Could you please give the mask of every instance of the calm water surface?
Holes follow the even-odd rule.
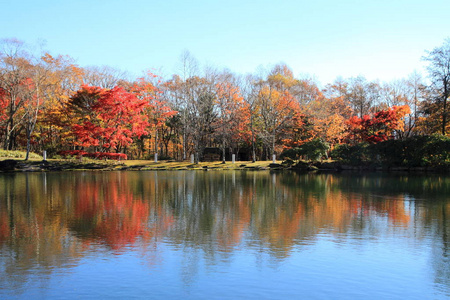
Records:
[[[97,172],[0,174],[0,299],[225,299],[442,299],[450,297],[450,177],[436,175],[418,176],[371,174],[308,174],[241,171],[161,171],[157,172]]]

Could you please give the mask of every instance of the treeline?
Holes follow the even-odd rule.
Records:
[[[204,158],[206,148],[220,149],[220,158],[225,159],[234,153],[240,160],[265,160],[287,149],[294,149],[317,140],[333,149],[338,145],[376,144],[388,140],[403,140],[410,137],[437,134],[445,135],[449,132],[447,102],[450,95],[450,40],[424,55],[428,63],[427,85],[421,74],[415,73],[407,78],[385,83],[370,81],[361,76],[347,79],[340,78],[320,89],[314,80],[307,78],[295,78],[291,69],[283,63],[257,74],[237,75],[229,71],[210,68],[200,71],[198,63],[187,51],[180,58],[181,71],[166,79],[150,73],[140,78],[130,79],[124,72],[108,67],[80,67],[68,56],[53,56],[48,53],[34,54],[21,40],[2,40],[0,54],[0,143],[4,150],[24,149],[39,153],[46,149],[49,156],[55,156],[63,151],[78,150],[90,152],[123,153],[134,159],[151,159],[157,153],[160,159],[187,159],[193,154],[197,162]]]

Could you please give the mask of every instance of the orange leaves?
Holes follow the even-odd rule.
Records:
[[[149,81],[144,78],[140,78],[132,85],[131,89],[132,93],[136,95],[140,99],[144,100],[147,104],[146,109],[146,113],[149,119],[151,125],[158,128],[163,125],[167,119],[175,115],[177,112],[171,109],[166,102],[159,97],[161,92],[153,83]],[[148,77],[149,76],[152,78],[158,78],[156,75],[149,73]]]
[[[219,114],[216,123],[217,131],[216,135],[221,138],[223,146],[227,142],[231,142],[235,144],[244,141],[248,142],[250,134],[249,128],[250,114],[248,105],[243,98],[238,87],[228,82],[224,81],[216,84],[216,104]]]
[[[345,120],[343,116],[339,114],[335,113],[327,116],[323,119],[315,119],[315,130],[317,133],[317,135],[323,137],[327,141],[333,144],[339,143],[342,141],[345,130]]]

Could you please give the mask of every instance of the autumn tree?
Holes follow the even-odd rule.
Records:
[[[32,77],[30,78],[31,82],[29,89],[31,94],[28,100],[24,106],[25,111],[24,118],[24,126],[26,134],[26,155],[25,160],[28,160],[31,148],[31,143],[32,135],[35,129],[37,120],[39,115],[45,104],[49,90],[51,87],[51,83],[48,81],[50,72],[48,68],[46,68],[45,64],[39,63],[34,66],[33,71]]]
[[[241,91],[243,95],[243,99],[248,112],[249,119],[248,127],[249,125],[250,134],[251,154],[252,162],[256,162],[256,140],[257,132],[256,125],[259,114],[258,98],[259,92],[259,87],[256,83],[261,80],[255,76],[251,75],[247,75],[243,81],[241,85]]]
[[[64,126],[69,122],[69,117],[67,113],[66,106],[69,99],[75,92],[81,88],[82,82],[82,69],[78,67],[70,57],[61,55],[55,56],[45,53],[41,58],[41,64],[47,72],[45,83],[45,96],[46,100],[38,119],[36,133],[36,140],[41,148],[46,150],[51,154],[56,153],[58,148],[68,147],[71,142],[71,131]]]
[[[404,127],[404,123],[402,119],[406,115],[410,113],[410,108],[406,105],[402,106],[394,106],[386,110],[379,111],[372,116],[365,115],[361,118],[354,116],[347,121],[349,128],[349,139],[354,142],[362,142],[360,141],[375,143],[387,140],[394,136],[395,131],[401,131]]]
[[[289,122],[293,120],[294,116],[299,116],[299,104],[291,93],[290,88],[295,85],[296,81],[291,70],[285,65],[280,65],[274,67],[265,80],[261,80],[255,84],[258,86],[258,103],[262,127],[261,128],[260,134],[267,148],[273,156],[276,151],[276,146],[279,135],[289,124]],[[268,155],[268,150],[265,154]]]
[[[147,101],[138,98],[133,94],[126,91],[122,88],[118,87],[108,90],[97,87],[83,86],[70,100],[68,104],[68,108],[73,117],[74,122],[71,127],[77,139],[75,145],[86,147],[100,147],[104,152],[113,149],[118,151],[125,148],[131,143],[134,136],[140,136],[146,133],[146,129],[148,125],[148,118],[143,112],[148,105]]]
[[[322,93],[314,80],[310,78],[305,78],[301,79],[295,79],[291,83],[289,88],[289,92],[293,95],[301,107],[306,108],[313,102],[323,98],[323,93]]]
[[[139,79],[131,86],[131,91],[140,99],[145,100],[147,104],[145,112],[148,117],[149,125],[148,131],[154,132],[154,152],[156,155],[159,151],[159,145],[160,137],[163,133],[166,126],[166,122],[177,113],[169,105],[164,97],[161,97],[161,92],[157,86],[160,82],[159,77],[153,74],[148,72],[146,77],[137,78]],[[167,143],[166,145],[166,156],[167,154]]]
[[[300,102],[304,121],[304,125],[297,130],[301,134],[294,142],[286,145],[292,147],[297,147],[306,142],[308,142],[315,138],[320,138],[333,145],[342,141],[345,128],[345,120],[351,116],[351,112],[350,103],[347,97],[348,93],[347,89],[348,83],[338,78],[333,84],[327,85],[321,92],[312,80],[307,81],[301,80],[301,86],[307,84],[310,95],[310,100],[306,103]]]
[[[324,97],[311,103],[310,108],[312,126],[314,127],[312,135],[323,139],[331,145],[339,144],[344,140],[346,127],[345,122],[351,114],[351,110],[349,106],[345,105],[341,97],[336,97],[326,98]]]
[[[16,146],[16,139],[19,134],[20,128],[23,124],[26,114],[25,107],[32,98],[33,94],[32,90],[33,88],[32,76],[34,67],[31,60],[31,55],[27,52],[23,42],[13,39],[2,40],[1,44],[0,59],[0,87],[2,99],[1,101],[3,110],[1,113],[3,121],[0,125],[2,131],[3,149],[8,150],[13,150]]]
[[[235,149],[238,154],[239,150],[239,146],[243,142],[249,141],[249,133],[247,129],[248,128],[249,114],[248,107],[242,96],[235,77],[231,73],[225,72],[220,75],[219,81],[216,85],[216,105],[218,113],[217,119],[215,136],[219,139],[222,150],[222,159],[225,163],[226,148]]]

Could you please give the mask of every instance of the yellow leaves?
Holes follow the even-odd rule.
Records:
[[[297,84],[298,82],[299,81],[291,77],[287,77],[281,74],[276,74],[268,77],[268,82],[272,85],[276,86],[277,88],[284,89],[282,88],[287,89]]]

